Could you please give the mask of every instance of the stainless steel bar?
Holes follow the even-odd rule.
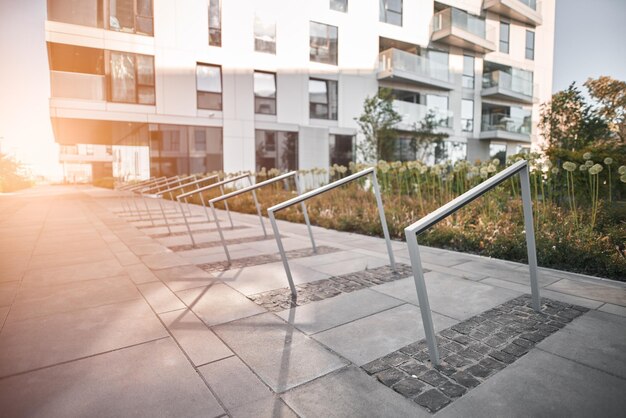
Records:
[[[538,280],[538,268],[535,239],[530,184],[528,165],[526,168],[520,171],[521,189],[525,229],[526,233],[527,251],[528,257],[530,278],[532,301],[532,306],[536,311],[540,311],[540,298]]]
[[[264,223],[261,211],[261,208],[259,204],[255,190],[256,189],[252,189],[251,191],[257,212],[260,222],[264,235],[264,237],[267,237],[267,232]]]
[[[221,242],[223,246],[228,262],[231,263],[231,259],[229,251],[226,244],[222,229],[221,228],[217,215],[214,204],[212,198],[209,202],[215,221],[217,227]]]
[[[301,207],[305,221],[309,234],[313,251],[317,254],[317,249],[313,234],[312,228],[310,222],[307,209],[305,203],[301,201]],[[300,196],[301,192],[300,175],[295,177],[296,187],[296,191]]]
[[[227,201],[224,202],[224,203],[230,223],[232,229],[234,226],[232,218]],[[223,196],[224,194],[224,190],[223,186],[220,186],[220,191]],[[252,183],[250,178],[248,177],[249,182]]]
[[[380,191],[379,186],[377,179],[376,170],[372,171],[373,181],[373,186],[379,214],[387,249],[391,267],[395,271],[397,271],[389,232],[387,223]]]

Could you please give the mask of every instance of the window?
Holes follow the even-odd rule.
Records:
[[[109,29],[118,31],[153,35],[153,11],[152,0],[109,0]]]
[[[526,40],[525,55],[526,59],[533,60],[534,60],[535,38],[535,33],[532,31],[527,30],[526,33]]]
[[[505,22],[500,22],[499,50],[500,52],[508,54],[509,52],[509,44],[510,24]]]
[[[50,63],[50,70],[56,71],[98,75],[104,75],[104,50],[77,46],[73,45],[56,43],[48,43],[48,55]]]
[[[431,94],[427,94],[426,97],[426,103],[427,111],[434,115],[437,126],[445,127],[449,127],[451,123],[449,116],[448,107],[448,97]]]
[[[254,38],[255,46],[254,44],[255,51],[273,54],[276,54],[276,22],[266,18],[262,18],[256,14],[254,25]]]
[[[474,62],[475,60],[473,56],[464,55],[463,60],[463,74],[462,85],[464,88],[468,88],[473,89],[474,87]]]
[[[214,46],[221,47],[221,0],[209,0],[208,21],[209,19],[209,45]]]
[[[473,131],[474,107],[474,101],[472,100],[462,99],[462,103],[461,122],[463,131]]]
[[[222,110],[222,92],[221,67],[207,64],[197,64],[196,76],[197,92],[197,107],[201,109]]]
[[[110,94],[110,100],[114,102],[133,103],[155,105],[155,91],[154,60],[152,56],[142,55],[123,52],[110,51],[110,74],[109,72],[110,84],[109,88]]]
[[[73,24],[87,26],[103,28],[103,0],[47,0],[47,12],[48,20]]]
[[[92,144],[86,144],[85,149],[85,154],[89,156],[93,156],[94,154],[94,145]]]
[[[330,135],[329,140],[329,160],[331,166],[335,164],[342,166],[348,167],[349,163],[354,161],[354,137],[349,135]]]
[[[263,114],[276,115],[276,75],[272,73],[254,71],[254,76],[255,114]]]
[[[503,144],[491,143],[489,149],[490,155],[490,159],[496,159],[500,160],[501,165],[504,166],[506,162],[506,150],[507,148],[505,144]]]
[[[203,129],[195,129],[194,132],[194,150],[197,151],[206,151],[206,131]]]
[[[379,0],[380,17],[380,21],[383,22],[392,24],[402,26],[402,0]]]
[[[333,10],[342,12],[347,13],[348,9],[348,0],[330,0],[330,9]]]
[[[320,119],[337,120],[337,108],[338,104],[337,85],[336,81],[329,80],[311,79],[309,81],[309,92],[310,118],[315,119]]]
[[[310,60],[316,62],[324,63],[333,65],[337,65],[338,59],[337,53],[338,49],[338,27],[315,22],[310,22]]]
[[[298,162],[298,132],[291,132],[256,130],[255,136],[256,156],[256,172],[261,171],[262,167],[268,169],[275,168],[284,171],[297,170]]]

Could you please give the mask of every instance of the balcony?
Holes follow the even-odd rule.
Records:
[[[454,87],[450,79],[450,74],[448,66],[421,56],[394,48],[391,48],[384,51],[379,54],[379,66],[377,76],[378,80],[395,80],[413,83],[425,86],[448,90],[452,90]]]
[[[526,142],[530,142],[531,128],[531,118],[530,113],[521,116],[517,116],[501,113],[488,113],[482,115],[482,119],[480,139],[495,139],[517,141]]]
[[[433,17],[433,23],[431,40],[473,51],[479,53],[484,53],[496,51],[496,44],[488,39],[494,39],[492,28],[488,28],[485,20],[454,8],[449,8],[436,13]]]
[[[438,108],[430,109],[425,105],[407,102],[394,99],[393,104],[394,109],[402,116],[402,121],[397,124],[396,128],[400,130],[412,130],[414,125],[424,120],[429,112],[429,110],[435,115],[435,120],[438,121],[438,127],[443,128],[449,128],[452,126],[453,112],[448,110],[442,110]]]
[[[532,104],[535,101],[534,96],[534,85],[531,80],[523,77],[513,75],[501,70],[496,70],[484,74],[483,78],[481,95],[485,97],[528,104]]]
[[[80,73],[57,71],[51,71],[51,93],[53,98],[63,98],[78,99],[96,101],[105,101],[105,76],[101,75]]]
[[[542,17],[540,11],[541,4],[535,0],[485,0],[483,6],[484,10],[490,11],[530,25],[537,26],[542,24]]]

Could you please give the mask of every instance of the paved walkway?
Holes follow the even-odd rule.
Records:
[[[529,292],[527,266],[425,247],[422,252],[435,326],[449,368],[434,371],[423,357],[423,331],[412,278],[407,276],[408,257],[404,243],[392,243],[403,275],[390,274],[383,239],[313,228],[319,246],[327,249],[318,255],[311,254],[305,226],[280,222],[302,305],[291,309],[283,297],[287,283],[274,241],[264,239],[257,217],[233,213],[235,228],[225,231],[232,257],[241,260],[236,269],[226,269],[222,246],[205,243],[219,239],[212,223],[204,223],[202,207],[191,207],[194,235],[203,248],[193,250],[180,214],[167,207],[172,233],[162,226],[121,213],[121,202],[112,191],[85,187],[42,187],[14,195],[0,195],[0,415],[9,417],[142,416],[264,417],[325,416],[485,416],[622,416],[626,406],[626,286],[621,283],[542,268],[540,281],[545,314],[540,317],[525,307],[522,295]],[[163,223],[154,204],[151,208],[157,224]]]

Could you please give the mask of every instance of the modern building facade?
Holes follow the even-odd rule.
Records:
[[[56,142],[63,145],[96,144],[118,147],[146,147],[152,176],[218,170],[230,172],[263,168],[304,169],[347,163],[355,159],[355,144],[360,138],[355,120],[362,112],[364,100],[383,87],[393,89],[395,109],[403,116],[398,128],[406,139],[411,127],[433,113],[439,130],[448,134],[446,141],[447,158],[484,159],[519,152],[537,141],[538,104],[549,99],[551,92],[555,0],[405,0],[184,0],[47,0],[46,37],[51,85],[50,112]],[[415,158],[400,138],[396,147],[398,160]]]

